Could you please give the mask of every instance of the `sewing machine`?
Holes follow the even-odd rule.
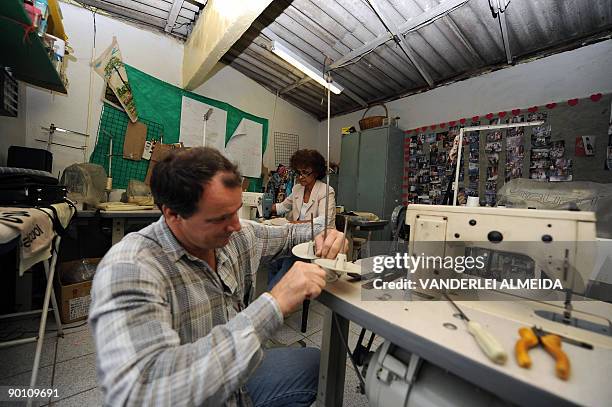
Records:
[[[263,215],[262,205],[262,201],[263,193],[249,192],[242,192],[242,203],[243,205],[239,213],[239,218],[244,219],[252,220],[256,219],[258,212]]]
[[[493,260],[501,255],[507,258],[516,257],[521,267],[508,267],[494,278],[507,278],[517,270],[521,270],[520,278],[539,279],[559,279],[564,287],[560,290],[546,290],[545,300],[523,296],[528,290],[480,290],[468,301],[454,290],[445,290],[469,317],[482,325],[498,339],[509,358],[504,365],[495,364],[485,356],[453,307],[436,292],[413,290],[420,295],[410,297],[410,290],[398,290],[400,298],[374,289],[374,301],[368,299],[361,285],[342,279],[326,287],[320,301],[333,311],[324,324],[320,388],[321,400],[333,403],[338,401],[336,382],[344,360],[334,355],[342,349],[342,344],[326,336],[347,329],[349,319],[385,338],[386,342],[370,355],[364,367],[365,390],[370,406],[404,406],[505,405],[509,402],[517,404],[598,405],[612,398],[612,391],[603,379],[612,368],[612,304],[586,299],[591,281],[601,277],[600,266],[610,254],[610,243],[596,242],[594,213],[505,208],[461,207],[426,205],[408,205],[405,224],[410,228],[408,250],[411,256],[460,256],[475,250],[488,253],[487,267],[494,267]],[[544,350],[534,351],[537,359],[529,370],[518,367],[514,357],[514,345],[519,337],[518,328],[536,326],[575,342],[588,345],[584,347],[564,342],[562,346],[571,361],[572,375],[568,381],[563,381],[554,375],[554,363]],[[483,273],[438,271],[438,277],[452,276],[469,279],[487,278]],[[612,294],[608,288],[606,301],[612,300]]]
[[[525,264],[519,276],[510,275],[517,272],[516,267],[509,267],[500,277],[499,270],[486,270],[480,275],[493,274],[499,278],[542,278],[547,277],[559,279],[563,286],[578,294],[585,294],[586,282],[592,278],[596,253],[596,221],[594,213],[590,212],[504,208],[444,206],[438,205],[409,205],[406,214],[406,224],[410,226],[409,252],[415,255],[454,256],[466,255],[466,251],[483,253],[491,257],[502,252],[509,261],[517,258]],[[449,270],[445,276],[456,276],[455,271]],[[488,258],[487,267],[495,267]],[[466,275],[473,274],[467,271]]]

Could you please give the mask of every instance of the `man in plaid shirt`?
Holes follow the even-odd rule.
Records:
[[[304,299],[317,297],[325,285],[325,271],[313,264],[297,262],[272,290],[247,304],[249,293],[261,260],[286,254],[294,245],[310,239],[310,224],[270,227],[237,219],[241,204],[241,178],[237,168],[216,150],[202,147],[171,153],[155,166],[151,180],[152,193],[163,215],[156,223],[126,237],[109,251],[98,267],[93,284],[90,321],[97,351],[97,370],[106,405],[258,405],[265,406],[284,405],[309,406],[316,398],[320,352],[314,348],[283,348],[264,350],[263,345],[283,323],[283,318],[299,307]],[[324,242],[322,218],[314,222],[318,234],[315,240],[317,255],[333,259],[344,245],[344,234],[330,229]]]

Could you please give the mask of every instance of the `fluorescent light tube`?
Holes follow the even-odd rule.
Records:
[[[334,94],[340,94],[344,88],[333,82],[328,84],[321,72],[307,63],[290,51],[284,46],[277,41],[272,41],[272,52],[307,75],[325,88],[329,88]]]

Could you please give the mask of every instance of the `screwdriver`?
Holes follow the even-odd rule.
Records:
[[[507,359],[507,355],[502,346],[494,336],[483,328],[479,323],[470,320],[465,314],[445,292],[444,296],[459,313],[466,322],[467,323],[468,331],[475,339],[481,349],[489,359],[498,364],[505,364]]]

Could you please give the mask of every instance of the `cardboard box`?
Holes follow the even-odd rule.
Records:
[[[90,291],[92,284],[92,279],[79,282],[66,282],[63,277],[72,272],[73,273],[86,262],[91,266],[97,266],[101,258],[88,258],[80,260],[61,263],[58,267],[55,288],[62,323],[66,324],[84,320],[88,317],[89,308],[91,301]]]

